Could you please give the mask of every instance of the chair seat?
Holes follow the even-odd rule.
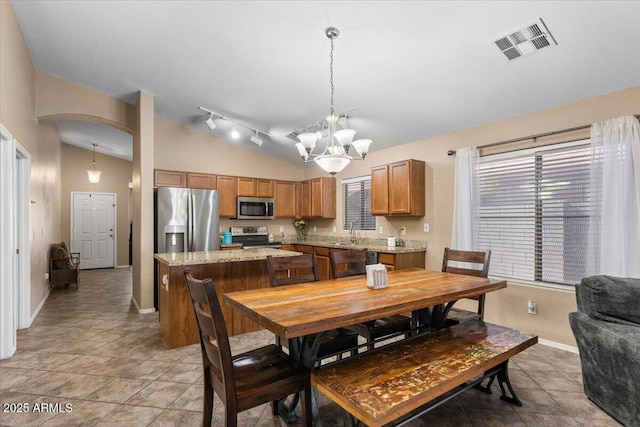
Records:
[[[236,392],[238,400],[238,412],[254,407],[258,401],[263,402],[276,400],[286,395],[297,393],[300,389],[300,382],[309,376],[310,370],[297,362],[279,349],[276,345],[269,345],[234,356],[232,361],[234,369]],[[217,381],[222,381],[221,372],[214,367],[209,367],[209,373],[217,378]]]
[[[411,318],[401,315],[396,315],[345,327],[348,329],[356,332],[369,340],[375,339],[396,333],[407,332],[411,330]]]
[[[343,333],[339,330],[334,330],[326,332],[322,336],[322,342],[318,351],[317,359],[320,359],[336,353],[340,353],[354,350],[358,344],[358,336],[354,333]],[[312,335],[311,340],[314,341],[316,335]]]

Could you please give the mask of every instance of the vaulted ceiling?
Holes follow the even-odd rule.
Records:
[[[628,1],[141,1],[49,1],[11,0],[37,69],[133,104],[139,89],[155,95],[155,114],[296,165],[302,165],[293,141],[285,135],[323,120],[330,106],[329,65],[330,42],[324,34],[325,27],[336,26],[342,34],[335,41],[334,66],[335,112],[350,110],[348,122],[358,133],[355,137],[373,139],[372,151],[640,85],[640,2]],[[512,61],[506,60],[492,41],[542,17],[558,45]],[[64,142],[91,148],[91,140],[102,139],[97,150],[113,155],[123,150],[108,144],[131,144],[127,136],[72,121],[58,124]],[[248,140],[254,133],[240,126],[241,137],[236,141],[228,137],[234,123],[218,119],[212,132],[202,123],[207,116],[197,107],[201,106],[269,134],[260,148]]]

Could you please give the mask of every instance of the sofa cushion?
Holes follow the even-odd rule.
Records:
[[[640,279],[620,278],[610,276],[601,275],[584,278],[576,289],[577,307],[593,318],[624,324],[640,325],[640,289]]]
[[[62,242],[53,244],[51,251],[51,258],[54,259],[53,264],[53,269],[74,269],[75,267],[70,257],[70,254],[67,246],[65,242]]]

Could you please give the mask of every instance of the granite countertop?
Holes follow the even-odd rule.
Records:
[[[375,244],[378,242],[358,242],[357,240],[355,244],[343,240],[335,241],[337,240],[316,239],[310,237],[303,240],[290,240],[286,239],[281,243],[286,244],[298,244],[331,248],[350,249],[355,249],[359,250],[366,249],[370,251],[393,254],[398,253],[406,253],[425,252],[427,247],[405,246],[400,246],[390,247],[385,245]]]
[[[174,253],[163,253],[155,254],[154,258],[171,267],[176,266],[237,262],[260,260],[265,260],[268,255],[276,257],[294,256],[301,255],[301,252],[287,251],[270,248],[260,248],[256,249],[246,249],[215,251],[188,252]]]

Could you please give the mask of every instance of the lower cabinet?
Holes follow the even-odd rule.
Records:
[[[318,275],[318,280],[327,280],[331,278],[331,274],[329,253],[329,249],[324,247],[315,247],[314,251],[316,256],[316,264]]]
[[[426,251],[419,252],[397,253],[378,253],[378,262],[384,265],[389,271],[413,268],[425,268],[425,263]]]
[[[389,271],[413,268],[425,268],[426,255],[426,251],[420,251],[416,252],[392,253],[378,253],[378,262],[384,265]],[[331,273],[329,253],[329,248],[325,247],[302,244],[284,244],[281,249],[307,253],[315,253],[316,259],[316,264],[319,280],[325,280],[333,278]]]

